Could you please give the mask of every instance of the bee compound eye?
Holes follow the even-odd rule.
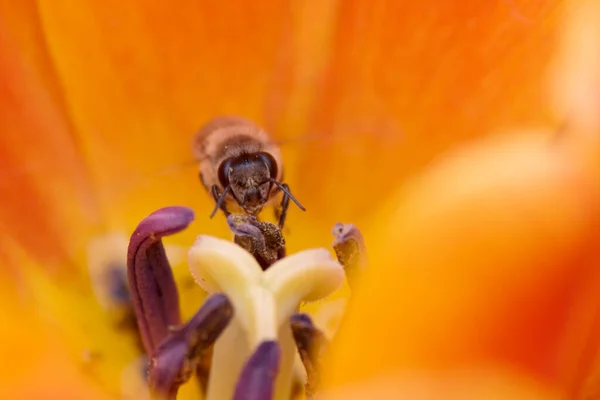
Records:
[[[262,161],[263,161],[269,170],[271,178],[276,179],[277,177],[278,171],[278,167],[276,162],[274,158],[271,154],[264,152],[263,152],[259,154]]]
[[[223,187],[224,188],[228,186],[229,184],[229,171],[231,167],[231,161],[232,160],[228,159],[223,162],[220,165],[218,169],[218,177],[219,181]]]

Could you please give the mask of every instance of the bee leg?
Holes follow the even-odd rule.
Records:
[[[287,214],[287,213],[289,206],[290,198],[284,191],[282,200],[280,206],[276,208],[275,212],[278,217],[279,221],[279,228],[282,229],[284,225]],[[286,183],[281,185],[286,188],[285,189],[289,191],[289,187]]]
[[[219,202],[220,194],[219,194],[217,185],[213,185],[211,191],[214,199],[217,203]],[[228,217],[230,214],[231,213],[227,210],[225,202],[222,202],[220,206],[221,211],[222,210],[226,217]]]
[[[282,213],[282,208],[280,204],[275,206],[274,207],[274,216],[276,221],[279,221],[281,217]]]

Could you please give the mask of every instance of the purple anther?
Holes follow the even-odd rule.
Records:
[[[313,324],[312,320],[308,314],[298,313],[290,316],[290,322],[293,335],[301,359],[305,368],[307,376],[307,380],[305,384],[305,395],[307,399],[311,399],[315,396],[321,382],[320,371],[321,359],[329,343],[324,334]]]
[[[264,247],[265,245],[265,239],[263,234],[259,228],[258,221],[255,217],[247,215],[239,214],[230,214],[227,218],[227,222],[231,231],[237,236],[250,237],[257,241],[258,244]]]
[[[233,400],[271,400],[273,396],[275,382],[279,369],[281,354],[280,347],[276,341],[263,341],[257,348],[246,363],[242,371],[236,387]]]
[[[159,344],[154,353],[150,363],[148,383],[153,398],[162,399],[175,399],[180,386],[189,380],[193,373],[197,373],[198,368],[204,357],[205,353],[211,351],[213,345],[231,320],[234,312],[232,305],[224,294],[215,294],[207,299],[197,313],[185,324],[178,328],[172,328],[168,336]]]
[[[194,212],[187,207],[173,206],[159,209],[141,221],[132,235],[129,243],[127,264],[129,286],[140,333],[146,353],[150,356],[158,344],[167,336],[169,327],[181,324],[178,293],[170,265],[160,238],[183,231],[194,220]]]

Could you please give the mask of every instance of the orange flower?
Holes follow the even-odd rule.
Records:
[[[33,328],[18,336],[6,331],[1,350],[14,359],[27,343],[38,343],[21,368],[0,378],[19,390],[27,377],[31,386],[54,390],[45,380],[30,380],[35,370],[66,353],[70,362],[57,362],[52,375],[65,386],[78,381],[82,390],[94,390],[80,379],[99,381],[103,392],[135,391],[139,375],[134,335],[114,327],[120,311],[98,289],[94,274],[123,254],[121,234],[128,235],[143,216],[167,204],[189,204],[203,216],[212,208],[193,171],[162,179],[156,172],[189,160],[191,135],[207,118],[223,113],[249,116],[286,142],[286,179],[309,211],[305,214],[290,212],[290,250],[329,243],[330,227],[340,219],[365,227],[367,243],[373,248],[373,269],[340,337],[341,350],[359,347],[350,357],[362,368],[340,368],[334,383],[366,378],[364,368],[373,366],[389,347],[375,348],[357,338],[359,322],[385,347],[396,338],[401,343],[376,373],[397,366],[454,366],[455,355],[487,360],[508,359],[562,387],[576,387],[578,362],[568,356],[574,347],[553,347],[567,332],[562,304],[590,269],[561,269],[573,258],[570,249],[586,251],[587,226],[583,214],[570,214],[574,205],[597,207],[597,197],[576,198],[574,190],[594,179],[583,165],[572,166],[573,154],[547,154],[536,139],[522,139],[513,147],[497,141],[465,155],[465,162],[449,161],[424,176],[398,210],[398,187],[448,147],[462,140],[519,125],[552,125],[556,123],[547,107],[544,74],[555,45],[556,23],[562,9],[554,2],[484,2],[421,4],[374,2],[238,2],[234,8],[185,0],[173,7],[164,2],[114,2],[66,4],[25,1],[0,5],[0,73],[4,78],[0,101],[0,116],[5,126],[0,147],[5,199],[0,210],[5,237],[0,243],[6,286],[18,286],[20,295],[5,292],[2,304],[25,303],[11,315],[24,327],[49,326],[49,342],[41,341]],[[477,213],[481,198],[464,203],[460,193],[448,190],[446,178],[456,180],[455,189],[468,191],[490,173],[490,190],[540,181],[540,192],[518,185],[524,197],[501,198],[527,217],[525,206],[537,207],[537,193],[546,200],[565,190],[563,224],[512,238],[507,214]],[[524,258],[511,258],[511,251],[549,258],[551,274],[532,268],[509,293],[488,285],[475,286],[471,267],[487,249],[499,262],[516,260],[514,266],[526,265]],[[387,314],[367,313],[401,288],[406,289],[398,309],[389,316],[395,323],[406,319],[406,326],[380,323]],[[530,335],[502,337],[503,332],[532,321],[554,328],[542,341]],[[540,289],[547,311],[539,316],[525,306],[522,314],[509,318],[513,308],[527,302],[526,292]],[[482,227],[466,223],[474,214],[498,229],[496,235],[483,236],[468,247],[463,239]],[[185,316],[197,309],[199,299],[178,274]],[[223,235],[226,231],[222,218],[202,219],[199,231]],[[508,285],[518,274],[513,270],[492,269],[484,278]],[[539,355],[550,349],[567,353],[552,360],[570,365],[557,371]],[[559,232],[557,253],[549,252],[545,241]],[[468,340],[480,330],[485,336],[480,348]],[[479,321],[456,331],[447,326],[466,322],[466,317]],[[514,161],[502,176],[495,160]],[[438,330],[447,330],[449,347],[443,347]],[[586,323],[583,313],[581,327],[570,340],[576,343]],[[521,165],[525,170],[512,185],[513,172]],[[481,300],[492,291],[498,302]],[[531,150],[534,161],[516,149]],[[593,302],[582,298],[580,311]],[[501,245],[510,251],[501,258]],[[410,265],[430,267],[413,271]],[[151,184],[139,186],[145,176]],[[306,136],[317,140],[295,140]]]
[[[600,227],[600,77],[600,8],[596,2],[575,2],[569,10],[560,53],[552,73],[557,110],[568,118],[563,133],[550,130],[522,131],[510,136],[485,139],[447,155],[390,201],[374,229],[385,239],[373,244],[375,268],[365,278],[345,323],[336,339],[333,361],[326,370],[331,385],[351,384],[330,399],[375,398],[443,398],[596,399],[600,394],[598,383],[600,332],[600,252],[598,246]]]

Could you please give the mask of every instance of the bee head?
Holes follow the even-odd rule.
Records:
[[[256,152],[258,153],[245,154],[227,159],[219,166],[219,180],[224,189],[229,186],[233,196],[240,206],[248,213],[252,215],[257,215],[262,209],[269,199],[269,195],[274,181],[277,175],[277,166],[273,157],[269,154],[265,152]]]

